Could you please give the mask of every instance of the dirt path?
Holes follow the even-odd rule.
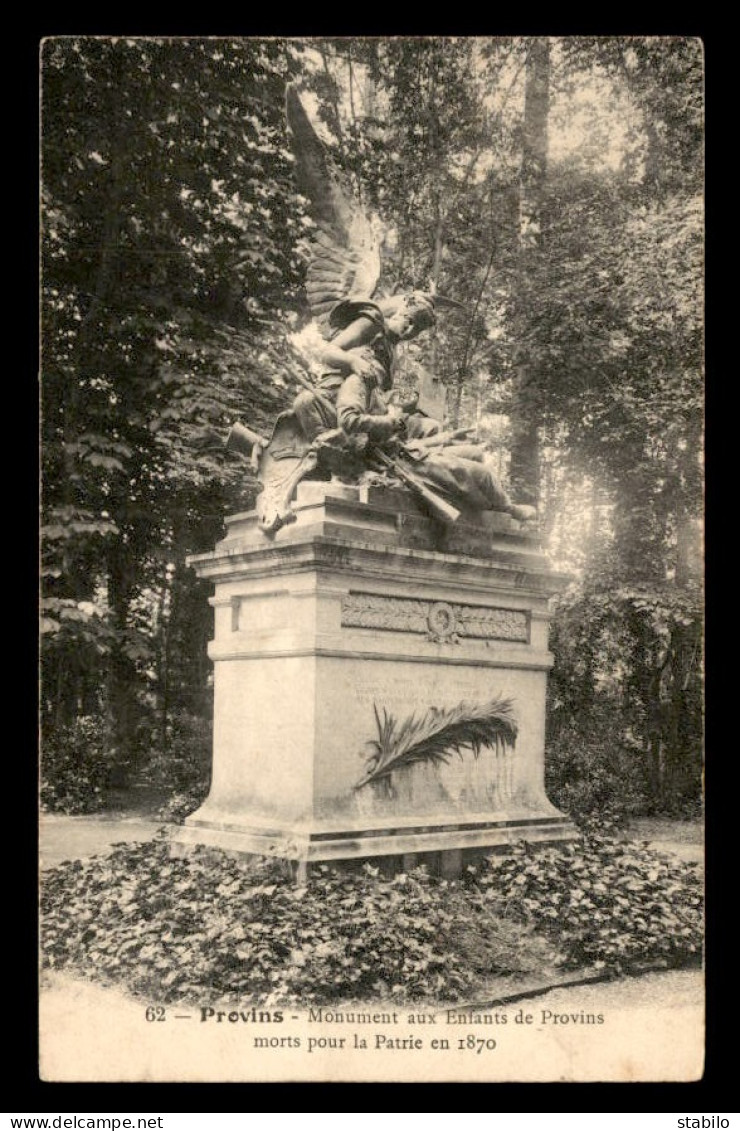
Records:
[[[647,841],[653,848],[671,852],[685,860],[701,863],[704,857],[704,831],[701,823],[693,821],[677,821],[653,818],[637,818],[631,822],[626,832],[630,839]]]
[[[153,838],[163,825],[159,822],[144,818],[137,812],[119,814],[72,817],[54,814],[42,814],[39,825],[39,856],[41,869],[53,867],[64,861],[90,857],[108,852],[115,843],[145,841]]]

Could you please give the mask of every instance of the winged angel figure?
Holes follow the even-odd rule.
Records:
[[[320,360],[327,370],[314,386],[306,379],[291,408],[278,416],[269,442],[237,422],[230,431],[226,446],[250,456],[262,488],[258,501],[259,527],[268,535],[295,518],[290,504],[298,483],[306,477],[337,478],[351,482],[384,475],[412,489],[424,510],[448,524],[459,518],[461,506],[467,513],[489,509],[505,511],[522,522],[535,517],[532,508],[514,506],[487,465],[483,447],[465,442],[465,431],[443,432],[442,424],[411,405],[407,412],[390,404],[396,346],[435,325],[435,306],[443,302],[430,293],[416,290],[390,297],[376,297],[381,275],[380,240],[360,206],[346,193],[294,87],[287,88],[286,111],[292,139],[298,188],[309,202],[310,213],[316,225],[307,268],[306,291],[312,315],[324,329]]]

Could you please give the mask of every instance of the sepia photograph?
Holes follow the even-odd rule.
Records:
[[[703,743],[704,51],[700,38],[672,36],[115,37],[70,34],[40,43],[41,582],[39,837],[39,1079],[51,1083],[355,1082],[664,1083],[701,1081],[705,1051]]]

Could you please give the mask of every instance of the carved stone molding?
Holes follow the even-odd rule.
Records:
[[[438,643],[458,643],[463,639],[529,641],[529,618],[525,611],[383,595],[366,593],[349,593],[342,599],[341,626],[379,629],[421,634]]]

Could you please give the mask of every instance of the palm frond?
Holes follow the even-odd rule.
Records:
[[[518,732],[511,700],[500,697],[481,704],[463,702],[447,711],[433,708],[418,718],[413,714],[400,722],[383,707],[381,716],[375,703],[374,708],[378,737],[367,744],[372,749],[367,761],[366,772],[355,788],[358,789],[372,781],[388,776],[394,771],[416,762],[447,763],[455,752],[462,758],[463,751],[470,750],[477,759],[482,748],[514,745]]]

